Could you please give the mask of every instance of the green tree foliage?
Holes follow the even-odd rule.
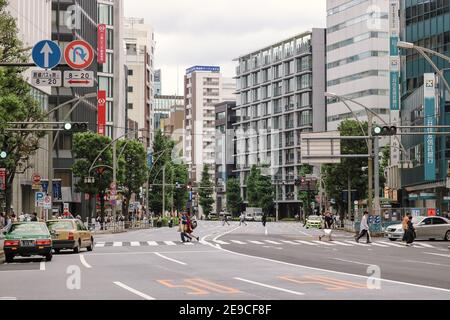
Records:
[[[178,213],[182,210],[186,209],[186,205],[189,198],[189,192],[187,188],[188,180],[188,167],[184,164],[173,164],[174,172],[174,177],[175,183],[179,182],[180,188],[174,190],[174,206]]]
[[[200,204],[203,210],[203,214],[207,216],[212,212],[213,208],[214,201],[213,196],[214,190],[214,186],[211,180],[211,177],[209,173],[209,166],[205,164],[202,173],[202,178],[201,178],[199,194],[200,200]]]
[[[112,167],[112,148],[110,147],[106,148],[111,140],[110,138],[90,132],[74,134],[73,151],[76,159],[72,168],[74,176],[81,179],[75,184],[76,192],[82,192],[88,194],[92,197],[99,196],[100,200],[101,216],[102,222],[104,221],[105,207],[105,197],[107,194],[107,190],[113,180],[113,173],[111,169],[107,167],[99,167],[93,170],[89,174],[89,169],[100,152],[104,149],[106,149],[94,165],[94,168],[98,166],[108,166]],[[86,184],[83,178],[90,177],[94,177],[95,181],[93,184]]]
[[[303,206],[303,210],[308,214],[310,213],[310,204],[315,198],[315,197],[318,193],[317,188],[316,190],[310,191],[309,192],[305,191],[298,191],[298,199],[302,202]],[[305,177],[305,176],[313,173],[313,168],[311,165],[305,164],[300,167],[298,174],[299,177]]]
[[[239,181],[235,178],[231,178],[227,180],[226,189],[226,194],[227,208],[230,213],[234,216],[236,216],[240,213],[243,201],[242,200],[240,186]]]
[[[274,187],[269,176],[263,176],[259,170],[259,175],[257,181],[257,192],[259,195],[259,199],[257,207],[260,207],[265,214],[269,215],[272,211],[274,207]]]
[[[260,196],[258,193],[257,186],[258,180],[261,175],[261,171],[255,165],[253,166],[252,166],[251,170],[247,178],[247,196],[248,206],[251,207],[258,207],[260,198]]]
[[[341,215],[346,211],[346,202],[342,198],[342,191],[347,189],[347,182],[349,177],[351,182],[351,188],[358,190],[359,197],[362,199],[367,197],[367,170],[362,168],[367,168],[368,164],[367,158],[343,158],[340,164],[326,165],[322,166],[322,174],[324,178],[326,192],[330,198],[334,198],[338,209]],[[341,154],[368,154],[367,144],[365,140],[341,140]],[[345,120],[340,124],[339,129],[341,136],[359,136],[363,135],[360,126],[356,120]],[[363,122],[364,135],[368,134],[368,124]]]
[[[165,184],[169,186],[165,186],[165,209],[172,207],[172,194],[174,188],[170,186],[174,181],[174,170],[171,158],[172,151],[175,143],[165,136],[160,129],[155,136],[153,147],[153,163],[150,168],[149,181],[152,186],[149,195],[149,203],[150,209],[157,215],[162,215],[163,201],[162,197],[163,191],[162,185],[163,183],[163,172],[165,172]]]
[[[22,76],[23,68],[11,67],[6,68],[0,68],[0,149],[8,153],[8,157],[4,160],[0,160],[0,167],[6,168],[7,172],[6,208],[8,212],[11,206],[12,191],[11,187],[16,174],[24,172],[29,168],[28,161],[39,147],[39,140],[44,136],[44,132],[6,132],[5,129],[8,122],[21,122],[42,121],[44,118],[44,113],[40,105],[35,101],[30,93],[30,87],[26,82]],[[6,10],[7,0],[0,0],[0,62],[27,62],[29,54],[24,50],[23,45],[17,36],[18,31],[15,20]]]
[[[146,151],[143,145],[137,140],[124,140],[118,142],[117,150],[123,151],[121,158],[119,160],[119,173],[118,180],[120,185],[122,186],[124,199],[123,204],[122,211],[128,217],[128,211],[131,195],[140,193],[140,189],[146,181],[147,175]]]

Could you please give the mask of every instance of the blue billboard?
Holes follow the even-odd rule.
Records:
[[[432,73],[424,73],[424,114],[425,112],[424,125],[427,126],[432,126],[436,125],[436,119],[435,108],[436,104],[435,81],[435,75]],[[424,161],[425,173],[424,173],[426,181],[436,181],[436,155],[435,151],[436,147],[436,139],[434,134],[424,135]],[[434,132],[434,129],[425,129],[430,133]]]
[[[220,67],[216,66],[194,66],[186,70],[186,74],[189,74],[196,71],[211,72],[220,72]]]

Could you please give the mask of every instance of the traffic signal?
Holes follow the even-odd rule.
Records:
[[[84,132],[88,131],[88,123],[82,122],[77,122],[73,123],[65,123],[64,125],[64,129],[65,131],[78,132]]]
[[[375,126],[372,131],[373,136],[392,136],[397,135],[397,127],[395,126]]]
[[[8,155],[8,139],[6,136],[3,141],[0,145],[0,160],[6,159]]]

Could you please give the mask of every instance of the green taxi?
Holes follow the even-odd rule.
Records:
[[[32,256],[44,256],[48,262],[52,260],[52,242],[51,235],[45,223],[37,222],[21,222],[19,223],[13,223],[4,234],[4,247],[5,261],[8,263],[12,262],[15,256],[29,257]]]
[[[321,217],[317,215],[311,215],[307,217],[306,224],[305,226],[307,229],[312,228],[322,229],[322,226],[323,222]]]

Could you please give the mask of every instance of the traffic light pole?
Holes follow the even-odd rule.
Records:
[[[374,183],[375,197],[374,202],[375,212],[376,216],[381,214],[380,201],[380,191],[379,160],[379,138],[375,136],[374,143]]]
[[[367,111],[368,121],[368,133],[369,137],[368,142],[368,155],[369,153],[368,162],[368,211],[370,215],[373,211],[373,197],[372,193],[373,179],[373,157],[372,159],[373,151],[373,138],[372,133],[373,117],[372,113],[368,112]],[[350,194],[350,190],[349,188],[349,192]]]

